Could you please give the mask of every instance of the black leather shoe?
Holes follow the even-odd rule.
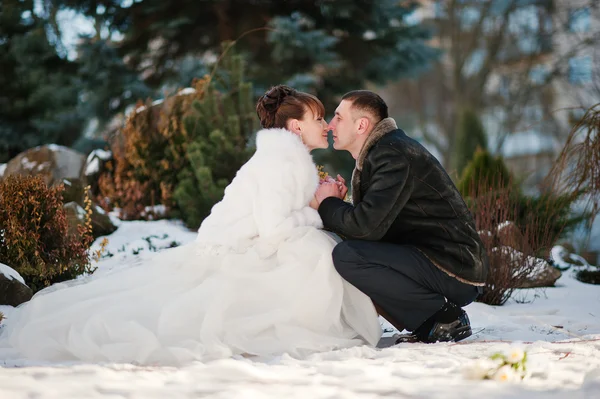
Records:
[[[437,322],[434,325],[427,336],[423,337],[422,342],[430,343],[441,342],[458,342],[472,335],[472,331],[469,319],[466,312],[462,311],[462,314],[455,320],[449,323]]]
[[[419,342],[424,343],[447,342],[458,342],[472,335],[472,331],[469,319],[465,311],[456,305],[448,302],[442,309],[424,323],[412,333],[399,336],[396,341],[396,344],[403,343],[414,343]]]

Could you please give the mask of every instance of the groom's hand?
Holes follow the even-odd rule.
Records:
[[[341,199],[345,199],[348,191],[348,188],[345,183],[345,179],[340,175],[338,173],[337,178],[337,180],[336,181],[340,191],[341,197]]]
[[[317,189],[315,194],[315,198],[319,205],[325,198],[332,197],[343,199],[341,195],[340,189],[337,183],[333,182],[324,182]]]

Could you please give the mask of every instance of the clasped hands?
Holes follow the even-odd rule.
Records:
[[[310,203],[310,206],[314,209],[318,210],[320,203],[326,198],[330,197],[334,197],[339,198],[343,200],[346,196],[348,189],[345,183],[345,179],[340,175],[338,173],[336,179],[329,177],[320,181],[319,186],[316,191],[313,198]]]

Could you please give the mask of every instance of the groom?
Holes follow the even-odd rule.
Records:
[[[333,182],[323,183],[316,192],[314,205],[318,210],[325,227],[347,239],[335,247],[333,253],[334,264],[340,275],[371,298],[379,312],[400,331],[405,329],[413,333],[400,339],[396,342],[416,342],[459,341],[471,335],[470,321],[462,308],[472,302],[481,292],[488,270],[487,257],[470,212],[450,178],[438,161],[419,143],[406,135],[388,115],[387,106],[379,96],[371,91],[361,90],[347,93],[341,101],[329,126],[333,133],[335,150],[348,150],[357,161],[352,178],[352,205],[342,200],[339,187]]]

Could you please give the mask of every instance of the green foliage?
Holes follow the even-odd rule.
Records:
[[[561,195],[550,192],[544,193],[538,196],[527,196],[522,193],[501,157],[494,157],[487,151],[479,149],[475,152],[475,156],[466,166],[457,187],[474,214],[478,212],[478,202],[484,197],[500,198],[506,190],[511,193],[505,200],[505,205],[514,210],[511,221],[515,223],[523,233],[528,230],[528,234],[538,237],[545,237],[544,249],[540,247],[538,252],[546,250],[548,245],[553,245],[562,237],[573,230],[588,218],[588,213],[573,213],[573,205],[584,193],[570,193]],[[495,225],[505,222],[504,217],[497,216],[491,219]],[[499,214],[506,215],[502,211],[499,206]]]
[[[91,227],[88,220],[87,225],[78,227],[78,234],[72,235],[68,234],[68,224],[62,200],[63,186],[47,187],[40,177],[10,176],[0,181],[0,262],[8,265],[20,273],[29,287],[35,292],[53,283],[74,278],[79,275],[94,271],[90,269],[88,250],[92,242]]]
[[[194,82],[194,90],[178,94],[156,105],[149,104],[133,112],[122,131],[113,141],[111,147],[115,164],[112,169],[100,177],[100,200],[105,207],[117,207],[121,209],[121,218],[136,219],[143,217],[145,207],[161,203],[167,207],[170,215],[181,217],[190,228],[197,228],[214,204],[222,198],[224,189],[234,177],[237,171],[253,152],[247,145],[251,135],[257,128],[257,119],[254,111],[252,85],[244,81],[244,65],[242,57],[229,50],[223,57],[213,76],[207,76]]]
[[[35,14],[33,1],[6,0],[2,2],[0,13],[0,119],[0,162],[4,162],[26,149],[39,144],[50,143],[69,145],[79,136],[82,124],[81,119],[74,110],[78,101],[75,63],[62,58],[58,55],[55,47],[49,42],[47,34],[49,30],[46,22]]]
[[[482,124],[478,116],[473,110],[467,109],[462,111],[458,120],[456,131],[456,137],[452,154],[450,170],[454,172],[457,176],[461,176],[464,169],[474,156],[478,148],[485,150],[487,149],[487,137]]]
[[[224,189],[231,181],[242,164],[246,162],[251,154],[251,150],[247,146],[248,139],[256,127],[256,117],[253,110],[252,88],[250,84],[243,81],[243,60],[241,56],[228,54],[222,59],[223,68],[219,70],[219,75],[207,82],[205,93],[203,97],[194,101],[189,113],[184,117],[184,126],[189,142],[186,147],[186,154],[190,167],[180,172],[179,181],[175,188],[174,197],[183,218],[189,227],[198,227],[201,222],[210,212],[212,206],[222,198]]]
[[[500,187],[506,187],[512,184],[512,177],[501,157],[494,157],[486,150],[480,149],[475,151],[474,155],[468,164],[464,168],[457,186],[461,194],[465,197],[472,195],[474,189],[478,186],[484,186],[488,189],[494,190]]]
[[[101,131],[103,127],[116,113],[124,111],[126,106],[139,99],[145,99],[152,95],[151,91],[141,80],[137,73],[127,66],[118,52],[117,46],[109,41],[95,38],[87,38],[78,47],[78,75],[81,82],[81,94],[86,99],[78,105],[81,116],[87,119],[93,118],[98,121],[96,130]]]
[[[425,44],[431,32],[423,26],[406,23],[406,19],[414,10],[418,3],[390,0],[359,2],[343,2],[300,0],[291,2],[275,0],[255,2],[250,6],[244,1],[219,0],[206,2],[147,0],[124,7],[114,0],[102,1],[106,8],[102,16],[109,29],[118,29],[125,36],[120,46],[121,56],[127,56],[133,67],[147,71],[145,82],[156,89],[167,81],[180,79],[183,59],[186,66],[194,65],[193,59],[201,59],[204,53],[218,53],[221,42],[240,39],[236,45],[239,51],[246,56],[249,66],[248,72],[260,93],[273,84],[288,83],[299,89],[312,91],[324,101],[327,109],[332,109],[337,101],[335,97],[349,90],[364,87],[366,82],[380,83],[421,72],[439,52]],[[60,0],[61,5],[79,10],[89,17],[98,18],[95,3],[85,0]],[[169,45],[159,45],[166,40]]]

